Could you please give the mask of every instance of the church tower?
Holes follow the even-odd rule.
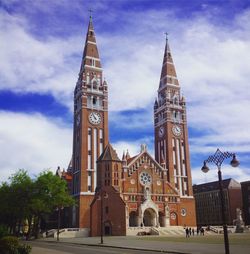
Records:
[[[181,95],[180,86],[176,74],[175,68],[167,39],[166,42],[159,87],[158,92],[158,97],[155,101],[154,108],[154,119],[155,141],[155,157],[156,161],[167,169],[167,177],[169,182],[175,189],[179,191],[180,197],[193,197],[192,188],[190,161],[188,139],[188,133],[186,117],[186,106],[184,97]]]
[[[72,185],[72,195],[77,199],[77,206],[73,208],[72,226],[76,227],[89,229],[90,225],[90,203],[92,202],[97,184],[97,166],[96,162],[98,158],[102,153],[105,147],[108,143],[108,89],[106,81],[103,78],[103,72],[97,46],[95,34],[91,15],[89,22],[79,75],[74,94],[74,121],[73,144],[72,169],[73,180]]]

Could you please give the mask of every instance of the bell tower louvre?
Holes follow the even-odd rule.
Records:
[[[103,78],[103,72],[97,46],[94,28],[93,26],[92,17],[90,16],[86,38],[79,75],[74,92],[74,117],[73,140],[73,150],[71,170],[73,175],[72,188],[72,195],[76,198],[77,204],[73,209],[72,214],[72,226],[82,228],[88,230],[90,226],[90,204],[93,199],[97,182],[97,171],[96,162],[98,158],[102,153],[105,147],[108,143],[108,89],[106,81]]]
[[[155,157],[156,161],[167,169],[167,177],[169,182],[175,189],[179,191],[181,197],[193,197],[190,162],[188,139],[188,133],[186,117],[186,107],[185,98],[181,96],[180,87],[177,77],[173,60],[167,37],[162,67],[159,87],[158,92],[158,97],[155,101],[154,108],[154,121],[155,143]]]

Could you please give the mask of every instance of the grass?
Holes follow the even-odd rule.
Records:
[[[173,242],[192,243],[196,243],[217,244],[223,244],[224,242],[224,238],[223,233],[219,235],[191,236],[190,238],[182,237],[183,236],[178,237],[170,236],[148,236],[137,238],[141,240],[154,241],[164,241]],[[229,243],[233,245],[249,245],[250,247],[250,234],[248,233],[244,233],[240,234],[229,234]]]

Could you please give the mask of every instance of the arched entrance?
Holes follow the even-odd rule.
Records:
[[[143,216],[143,222],[144,226],[148,227],[152,226],[156,226],[156,213],[153,209],[149,208],[145,210]]]
[[[130,212],[129,217],[129,227],[137,227],[138,226],[137,223],[137,213],[135,211],[131,211],[133,212]]]
[[[170,224],[171,226],[175,226],[178,225],[178,217],[176,213],[175,212],[171,212],[170,215]]]

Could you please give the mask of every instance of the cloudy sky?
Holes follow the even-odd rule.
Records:
[[[182,91],[187,101],[189,137],[193,183],[202,183],[217,179],[217,170],[212,164],[211,171],[205,175],[200,169],[204,159],[215,152],[218,147],[223,151],[236,152],[241,163],[238,168],[230,168],[228,159],[224,162],[222,170],[224,178],[232,177],[239,181],[250,180],[250,37],[250,1],[244,0],[189,0],[67,0],[0,0],[0,177],[0,181],[5,180],[19,168],[25,168],[33,176],[45,169],[55,170],[58,165],[67,168],[72,152],[72,125],[73,91],[77,80],[89,17],[89,8],[93,9],[93,21],[97,37],[97,41],[105,76],[109,86],[109,114],[110,140],[120,157],[124,149],[129,149],[131,156],[139,151],[141,142],[146,144],[153,155],[153,104],[159,82],[165,39],[164,33],[168,32],[170,45]]]

